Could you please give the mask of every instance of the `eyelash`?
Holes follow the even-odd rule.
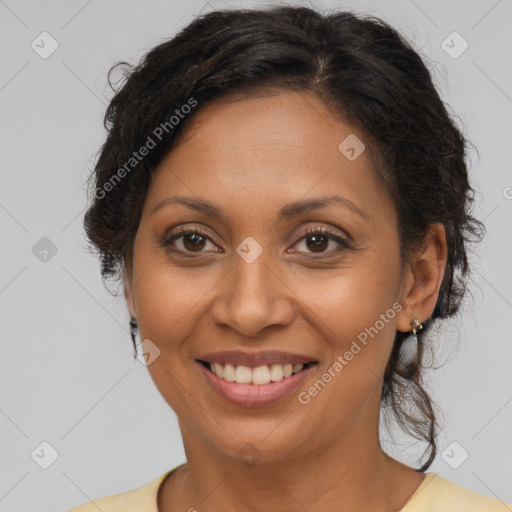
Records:
[[[338,253],[345,249],[353,249],[352,245],[345,239],[338,236],[334,232],[327,228],[318,226],[320,227],[311,227],[307,228],[304,234],[297,242],[298,243],[309,237],[316,236],[325,236],[341,245],[337,249],[315,255],[314,253],[310,253],[310,257],[314,259],[326,258],[332,256],[332,253]],[[174,241],[187,234],[197,234],[213,243],[208,232],[199,227],[193,227],[188,226],[181,228],[171,236],[167,236],[162,242],[162,246],[187,257],[195,257],[194,252],[192,251],[184,251],[180,249],[176,249],[172,244]],[[195,254],[201,254],[201,251]]]

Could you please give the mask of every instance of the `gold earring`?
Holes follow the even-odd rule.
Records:
[[[404,339],[400,347],[399,352],[399,359],[403,367],[407,367],[414,361],[415,361],[418,355],[418,341],[417,332],[423,328],[422,324],[416,317],[410,322],[412,330],[412,333]]]
[[[417,331],[421,330],[423,328],[423,324],[416,318],[415,318],[410,322],[412,329],[413,335],[415,336],[417,335]]]

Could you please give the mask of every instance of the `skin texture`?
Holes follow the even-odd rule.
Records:
[[[433,313],[446,262],[446,242],[443,227],[434,224],[423,248],[401,265],[396,210],[373,169],[369,144],[357,160],[349,161],[337,148],[350,133],[365,141],[364,134],[331,115],[325,103],[311,93],[280,91],[263,96],[232,99],[200,110],[153,175],[134,242],[133,261],[126,266],[125,291],[129,311],[138,321],[141,340],[150,339],[161,352],[148,369],[158,389],[178,416],[188,462],[161,485],[158,500],[159,510],[242,511],[398,511],[422,482],[425,476],[385,455],[378,442],[378,424],[382,379],[396,331],[409,331],[412,318],[424,321]],[[248,409],[223,400],[207,383],[195,360],[203,353],[220,350],[280,350],[306,355],[318,362],[299,391],[307,390],[350,346],[359,333],[371,326],[397,302],[402,308],[335,377],[307,404],[302,404],[295,393],[271,405]],[[277,223],[278,209],[297,200],[336,195],[351,200],[363,215],[343,205],[330,205]],[[224,221],[173,203],[152,211],[160,202],[177,194],[215,204],[225,216]],[[175,249],[192,257],[181,256],[164,245],[179,225],[203,228],[210,237],[196,250],[186,235],[173,241]],[[306,236],[307,227],[324,227],[352,244],[350,249],[326,238],[319,250]],[[250,235],[264,250],[254,262],[248,264],[235,250]],[[249,441],[260,458],[250,467],[241,462],[236,454]]]

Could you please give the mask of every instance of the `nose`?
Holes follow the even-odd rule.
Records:
[[[228,326],[244,336],[251,337],[256,337],[266,328],[272,326],[284,326],[290,323],[293,317],[293,293],[284,281],[274,263],[262,253],[257,259],[249,263],[235,253],[232,269],[225,278],[219,283],[218,293],[213,303],[211,312],[216,325]]]

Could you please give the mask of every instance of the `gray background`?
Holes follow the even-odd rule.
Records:
[[[147,50],[176,32],[200,12],[225,7],[264,5],[260,2],[184,1],[38,1],[0,0],[1,73],[0,78],[1,125],[0,258],[1,357],[0,362],[0,511],[58,511],[90,500],[141,486],[185,460],[175,416],[156,390],[144,365],[132,359],[127,315],[123,300],[110,295],[101,283],[98,260],[86,252],[81,224],[85,203],[85,181],[104,136],[102,117],[111,94],[106,82],[108,68],[119,59],[136,62]],[[461,126],[479,150],[471,154],[471,174],[477,192],[476,211],[487,227],[487,237],[472,260],[476,268],[464,315],[445,326],[436,339],[445,366],[431,374],[432,392],[443,412],[439,455],[430,470],[471,489],[512,503],[512,380],[511,376],[512,254],[512,174],[509,167],[512,101],[511,0],[475,1],[375,1],[315,2],[321,8],[348,8],[381,17],[403,32],[427,58],[442,97],[450,104]],[[412,445],[398,435],[393,455],[413,466],[421,445]],[[468,42],[469,48],[457,58],[450,57],[441,44],[454,30]],[[45,60],[30,45],[46,30],[60,46]],[[44,441],[50,444],[59,456],[47,470],[39,466],[52,456]],[[49,247],[42,237],[47,237],[58,250],[54,255]],[[461,41],[452,44],[457,51]]]

